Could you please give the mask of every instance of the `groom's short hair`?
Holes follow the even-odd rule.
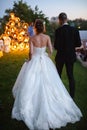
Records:
[[[63,20],[67,20],[67,14],[63,12],[61,13],[60,13],[58,17],[59,19],[60,20],[65,21]]]

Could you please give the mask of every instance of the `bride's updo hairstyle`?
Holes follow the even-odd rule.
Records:
[[[44,29],[43,22],[41,19],[37,19],[35,22],[35,26],[37,34],[42,33]]]

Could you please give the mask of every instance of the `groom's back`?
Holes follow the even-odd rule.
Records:
[[[71,50],[69,49],[74,49],[74,41],[75,43],[74,36],[74,29],[71,27],[67,25],[66,25],[62,26],[62,27],[58,29],[59,36],[59,40],[60,48],[62,51],[66,51],[64,52]]]
[[[78,30],[75,29],[75,28],[68,25],[63,25],[63,26],[57,29],[55,35],[55,41],[54,45],[55,49],[57,49],[59,57],[61,57],[61,56],[65,58],[72,59],[70,58],[74,59],[75,57],[75,47],[82,45],[81,44],[81,43]]]

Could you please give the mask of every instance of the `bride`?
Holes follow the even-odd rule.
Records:
[[[52,47],[50,39],[51,38],[47,35],[43,34],[43,23],[42,21],[38,19],[35,23],[36,35],[31,38],[30,43],[30,53],[31,57],[30,61],[24,63],[19,74],[12,90],[15,100],[12,111],[12,118],[14,118],[18,120],[23,120],[27,126],[30,130],[48,130],[51,128],[53,129],[63,127],[61,126],[66,126],[67,123],[74,123],[77,121],[79,121],[82,116],[82,114],[80,110],[74,102],[65,88],[61,80],[54,64],[51,60],[46,52],[46,48],[47,46],[49,50],[49,54],[52,54]]]

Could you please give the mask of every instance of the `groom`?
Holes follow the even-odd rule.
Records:
[[[76,60],[75,48],[81,46],[81,42],[78,30],[73,27],[69,26],[67,22],[67,15],[64,13],[60,13],[58,17],[60,26],[55,32],[55,38],[54,47],[57,51],[56,58],[55,56],[56,65],[58,72],[61,78],[61,74],[63,69],[64,64],[65,64],[67,75],[69,80],[69,84],[70,94],[72,98],[74,98],[75,92],[75,82],[73,74],[73,71],[74,63]]]

